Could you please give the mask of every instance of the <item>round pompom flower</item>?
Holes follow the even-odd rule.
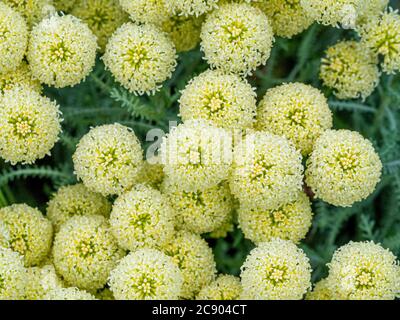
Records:
[[[195,299],[199,300],[235,300],[239,299],[241,293],[242,287],[240,281],[240,279],[231,275],[219,275],[216,280],[215,280],[207,286],[203,287]]]
[[[226,72],[238,73],[244,75],[248,75],[260,65],[265,64],[270,55],[272,45],[274,40],[272,28],[268,19],[262,11],[247,4],[237,4],[233,3],[224,5],[211,13],[203,24],[201,32],[201,47],[207,61],[212,67],[218,68]]]
[[[56,273],[55,269],[53,265],[50,264],[39,267],[32,267],[27,269],[27,282],[25,288],[25,300],[43,300],[46,294],[51,290],[56,289],[62,287],[62,281],[58,277]]]
[[[383,11],[388,3],[388,0],[300,0],[301,5],[309,17],[325,25],[331,25],[336,27],[351,28],[355,28],[359,25],[373,18]]]
[[[50,221],[44,217],[42,213],[37,209],[30,207],[25,204],[15,204],[10,206],[0,209],[0,221],[2,221],[7,229],[8,241],[8,246],[13,250],[23,255],[25,264],[27,266],[33,266],[39,264],[48,255],[52,243],[53,231],[52,226]]]
[[[338,299],[334,293],[333,294],[330,282],[331,280],[328,276],[328,278],[323,279],[316,283],[311,291],[307,293],[305,299],[308,300],[336,300]]]
[[[109,274],[115,267],[124,254],[123,250],[119,248],[116,241],[111,234],[110,227],[106,219],[102,216],[93,215],[91,216],[75,216],[62,225],[60,231],[56,234],[53,247],[53,261],[57,272],[68,285],[77,287],[86,290],[94,290],[102,288],[106,284]]]
[[[400,16],[397,11],[390,11],[385,13],[378,19],[372,19],[361,28],[360,29],[361,40],[363,45],[371,50],[376,54],[383,57],[382,67],[385,73],[394,73],[400,70]]]
[[[161,163],[161,157],[153,155],[153,156],[147,158],[144,162],[141,170],[137,179],[137,184],[144,184],[149,186],[155,189],[159,190],[161,186],[164,179],[164,175],[163,166]]]
[[[247,82],[236,75],[228,75],[218,71],[209,70],[191,80],[183,91],[180,100],[180,114],[184,122],[193,119],[201,119],[208,120],[218,127],[234,129],[244,129],[252,127],[253,122],[256,111],[256,95],[252,87]]]
[[[320,77],[323,81],[324,85],[334,90],[334,95],[340,99],[353,99],[360,98],[365,99],[372,93],[379,82],[380,74],[377,64],[377,59],[371,51],[367,49],[360,43],[353,41],[342,41],[331,47],[326,51],[326,56],[322,60],[320,72]]]
[[[309,199],[305,193],[301,192],[299,195],[298,199],[291,203],[282,206],[274,210],[261,211],[246,207],[247,206],[240,206],[238,213],[239,224],[246,238],[256,243],[266,242],[274,238],[280,238],[286,240],[290,240],[297,243],[305,237],[311,225],[313,216]]]
[[[123,258],[117,267],[110,273],[109,284],[116,300],[175,300],[179,298],[180,293],[183,281],[182,273],[172,259],[156,249],[140,249]]]
[[[216,266],[211,248],[208,246],[207,242],[198,235],[184,231],[179,231],[172,241],[164,247],[164,252],[169,256],[173,258],[173,260],[182,272],[183,278],[183,284],[180,296],[181,298],[188,299],[194,298],[203,287],[211,283],[215,278],[216,270]]]
[[[195,48],[200,42],[200,34],[201,26],[203,21],[203,17],[196,17],[192,16],[186,17],[178,15],[174,15],[165,21],[162,25],[162,30],[168,34],[172,40],[176,48],[177,52],[182,52],[189,51]]]
[[[217,6],[218,0],[164,0],[164,4],[168,11],[174,14],[177,14],[185,16],[189,16],[193,15],[197,17],[218,7]]]
[[[132,93],[139,95],[146,93],[153,93],[159,89],[164,81],[170,78],[176,66],[176,51],[172,41],[167,34],[152,25],[138,25],[131,23],[126,23],[116,30],[108,42],[103,59],[106,66],[111,72],[117,81]]]
[[[18,87],[7,91],[0,97],[0,157],[14,165],[19,162],[26,164],[30,164],[50,154],[50,151],[58,140],[58,136],[61,130],[61,122],[59,109],[55,102],[50,101],[48,98],[41,96],[38,92],[25,88]]]
[[[47,208],[47,216],[52,223],[56,232],[58,232],[62,224],[64,224],[67,220],[76,215],[83,215],[87,216],[92,215],[101,215],[108,218],[111,210],[111,205],[107,199],[100,194],[90,191],[82,184],[78,184],[74,185],[66,186],[61,187],[48,203]]]
[[[161,154],[164,165],[164,171],[169,181],[172,185],[177,185],[182,190],[187,192],[207,189],[215,186],[227,178],[230,166],[232,153],[231,149],[232,143],[232,136],[223,129],[215,127],[205,121],[192,120],[184,123],[173,129],[163,140],[161,147]]]
[[[71,15],[60,16],[56,15],[52,16],[43,20],[32,29],[28,50],[27,57],[33,76],[41,82],[57,88],[61,88],[78,84],[90,73],[95,63],[97,45],[96,38],[85,23]]]
[[[46,293],[43,300],[85,300],[83,301],[92,300],[96,300],[96,298],[91,294],[83,290],[79,290],[79,289],[75,287],[66,288],[58,287],[60,288],[55,288]]]
[[[306,184],[310,187],[317,197],[333,205],[338,206],[348,207],[368,197],[374,190],[380,179],[382,169],[382,165],[378,155],[375,151],[372,143],[368,140],[363,138],[359,133],[346,130],[327,130],[316,142],[315,147],[310,157],[307,162],[306,177]]]
[[[255,1],[253,5],[261,9],[266,15],[269,18],[275,34],[282,37],[290,38],[306,30],[314,21],[307,13],[300,4],[300,0],[263,0],[259,1]]]
[[[257,114],[257,121],[255,126],[258,130],[270,132],[277,135],[283,136],[292,141],[296,147],[304,156],[309,154],[312,150],[315,142],[320,135],[326,130],[332,128],[332,114],[329,108],[326,97],[317,89],[311,86],[300,83],[288,83],[268,90],[258,107]]]
[[[26,88],[41,93],[42,89],[40,82],[32,78],[32,75],[29,68],[27,64],[23,61],[16,69],[10,72],[4,73],[0,73],[0,95],[7,91],[12,89],[18,86]]]
[[[128,17],[119,5],[117,0],[78,0],[71,12],[73,15],[81,19],[85,22],[97,38],[97,42],[101,50],[104,51],[106,45],[109,38],[115,30],[128,20]],[[135,1],[129,1],[133,3]]]
[[[12,7],[24,17],[27,22],[29,27],[31,27],[39,22],[48,15],[54,12],[55,8],[52,6],[53,0],[3,0],[1,1]]]
[[[0,75],[16,69],[20,63],[21,63],[26,51],[28,42],[28,29],[25,20],[14,10],[2,2],[0,2]]]
[[[269,242],[262,243],[257,247],[251,251],[241,269],[241,280],[243,289],[241,299],[266,300],[300,300],[311,286],[311,268],[309,260],[302,250],[290,241],[278,239],[274,239]]]
[[[271,210],[276,209],[285,204],[295,201],[299,193],[302,189],[303,179],[303,170],[301,153],[285,138],[264,132],[257,132],[248,135],[235,147],[234,154],[234,159],[230,181],[230,186],[232,194],[239,200],[242,205],[261,210]]]
[[[171,14],[167,10],[164,3],[164,0],[119,0],[119,2],[124,11],[128,13],[132,21],[138,23],[146,23],[159,25],[165,21],[169,18]]]
[[[134,185],[137,177],[143,165],[143,152],[139,141],[134,133],[130,128],[117,124],[104,125],[93,128],[81,139],[73,156],[74,167],[76,174],[83,182],[86,187],[91,190],[105,195],[120,194]]]
[[[332,260],[328,265],[331,290],[348,300],[394,300],[398,286],[398,263],[395,256],[388,250],[372,242],[352,242],[339,248],[334,254]]]
[[[226,222],[231,220],[232,213],[234,205],[234,201],[227,184],[223,183],[217,186],[205,190],[190,192],[180,191],[178,186],[171,186],[166,182],[163,187],[165,193],[172,207],[175,211],[176,225],[177,228],[199,234],[212,232],[222,227]]]
[[[24,265],[22,257],[18,253],[13,251],[10,249],[0,246],[0,300],[19,300],[23,298],[26,284],[27,280],[27,274]]]
[[[141,247],[150,247],[157,248],[165,244],[172,239],[174,232],[174,221],[175,215],[173,210],[169,204],[168,199],[157,190],[151,188],[144,185],[137,185],[129,191],[121,195],[114,203],[110,218],[111,230],[118,243],[122,248],[133,251]]]

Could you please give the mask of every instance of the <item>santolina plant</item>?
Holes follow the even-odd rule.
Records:
[[[399,0],[375,0],[256,0],[55,0],[0,1],[0,300],[155,300],[174,299],[223,300],[251,299],[270,300],[392,300],[400,297],[400,224],[398,216],[400,193],[400,119],[397,107],[400,103],[400,37]]]

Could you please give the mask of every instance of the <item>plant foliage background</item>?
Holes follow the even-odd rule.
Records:
[[[173,76],[156,95],[149,97],[135,97],[113,81],[109,72],[105,71],[102,61],[98,59],[95,69],[85,82],[75,87],[61,90],[46,88],[44,93],[59,103],[64,118],[61,138],[50,156],[32,166],[11,166],[0,161],[0,207],[22,202],[39,208],[44,212],[49,198],[60,186],[76,182],[71,157],[80,138],[93,126],[117,122],[132,128],[141,140],[145,149],[151,143],[144,140],[149,129],[159,128],[167,132],[169,121],[180,121],[178,115],[178,101],[180,93],[190,79],[208,68],[198,49],[179,55],[179,64]],[[313,280],[317,280],[326,275],[326,263],[330,261],[333,250],[351,240],[373,240],[392,250],[396,255],[400,256],[400,76],[383,75],[379,86],[366,101],[339,101],[324,87],[324,92],[329,98],[330,106],[334,113],[334,128],[355,129],[374,142],[384,165],[384,175],[375,192],[367,200],[348,208],[336,208],[320,201],[314,201],[313,208],[315,216],[312,228],[302,246],[311,260],[314,271]],[[326,27],[315,24],[302,34],[290,40],[278,38],[266,66],[258,70],[249,80],[257,90],[258,98],[262,97],[267,89],[285,82],[302,82],[322,88],[318,75],[320,62],[326,48],[340,40],[357,37],[354,32]],[[208,239],[212,246],[219,271],[236,275],[253,244],[243,238],[239,229],[235,229],[224,239]],[[400,0],[390,2],[393,8],[400,9]]]

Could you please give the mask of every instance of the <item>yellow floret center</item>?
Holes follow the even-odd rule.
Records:
[[[139,44],[133,47],[134,48],[129,49],[125,55],[125,59],[132,67],[136,69],[138,68],[144,63],[149,60],[147,50],[145,49],[143,45]]]
[[[90,239],[86,239],[80,241],[77,247],[79,253],[82,258],[86,258],[96,253],[96,246],[94,242]]]
[[[235,41],[239,40],[244,36],[247,31],[247,29],[245,25],[241,22],[239,21],[235,21],[230,24],[224,27],[225,32],[229,35],[228,36],[229,41]]]
[[[262,159],[258,159],[254,164],[252,170],[251,178],[252,180],[256,180],[261,178],[265,178],[266,177],[269,170],[275,166],[271,164],[263,157],[260,158]]]
[[[302,126],[304,126],[304,122],[306,117],[306,111],[300,108],[296,108],[294,109],[289,111],[287,117],[291,123],[292,124]]]
[[[286,281],[287,277],[287,269],[286,267],[281,265],[271,264],[267,261],[267,265],[265,271],[265,279],[271,283],[276,286],[277,285],[282,283]]]
[[[33,132],[34,125],[34,121],[28,117],[26,116],[19,115],[19,116],[13,118],[9,120],[9,124],[10,123],[14,125],[14,134],[20,137],[21,138],[23,138],[27,136]]]
[[[397,55],[399,52],[397,48],[400,44],[399,38],[397,34],[389,32],[391,31],[389,30],[388,29],[385,35],[385,36],[382,40],[378,42],[376,47],[378,52],[384,55],[388,55],[390,56]]]
[[[52,59],[55,61],[65,61],[69,59],[72,55],[72,53],[67,47],[63,41],[62,41],[53,45],[53,46],[51,49],[52,55]]]
[[[272,222],[274,225],[278,225],[284,223],[287,219],[286,212],[285,212],[282,210],[276,210],[271,213],[271,218]]]
[[[337,157],[337,160],[340,166],[343,170],[344,171],[348,171],[356,169],[359,165],[359,157],[356,153],[351,150],[341,152]]]
[[[101,8],[95,8],[93,14],[90,15],[88,19],[88,24],[96,28],[97,29],[99,29],[104,25],[108,23],[110,19],[109,15],[106,11]]]
[[[357,289],[367,289],[373,287],[373,278],[374,278],[373,274],[370,270],[364,269],[359,272],[359,273],[356,277],[356,285]]]
[[[147,275],[142,275],[140,278],[135,281],[135,279],[133,279],[135,282],[132,286],[134,290],[140,294],[140,298],[143,299],[147,297],[151,297],[155,295],[156,291],[156,281],[152,278]]]
[[[134,215],[132,216],[130,220],[130,225],[140,229],[143,231],[147,227],[145,226],[151,223],[151,215],[148,213],[140,213],[142,214]],[[140,211],[140,208],[139,209]]]
[[[11,248],[15,251],[18,252],[23,255],[23,254],[29,250],[28,245],[27,237],[26,235],[22,235],[20,238],[14,239],[11,240],[10,243]]]

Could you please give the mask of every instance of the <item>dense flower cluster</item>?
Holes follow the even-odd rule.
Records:
[[[93,67],[95,62],[97,45],[96,38],[85,23],[71,15],[62,16],[55,15],[43,20],[37,25],[35,25],[31,33],[27,56],[33,76],[41,82],[54,87],[59,88],[69,86],[73,86],[79,83],[89,74]]]
[[[1,0],[0,11],[0,300],[153,300],[176,299],[220,300],[254,299],[273,300],[392,300],[400,297],[400,270],[397,233],[398,115],[394,112],[399,100],[396,75],[400,70],[400,14],[389,6],[389,0]],[[342,32],[322,25],[351,30]],[[304,36],[297,36],[315,23]],[[350,131],[352,122],[359,132]],[[26,186],[17,179],[28,179]]]

